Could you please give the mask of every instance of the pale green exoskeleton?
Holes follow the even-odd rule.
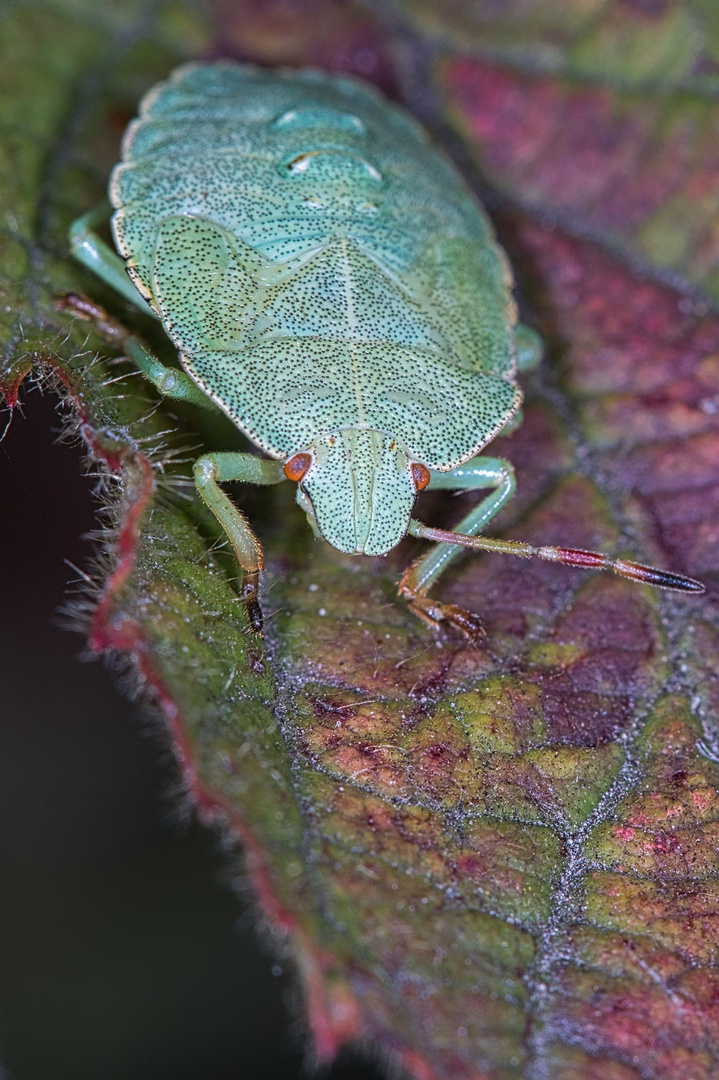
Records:
[[[202,455],[194,467],[198,492],[224,528],[243,570],[243,593],[254,630],[262,630],[257,588],[263,553],[253,530],[219,485],[230,480],[272,485],[288,478],[298,484],[298,501],[317,534],[343,552],[379,556],[391,551],[407,533],[438,543],[404,574],[399,589],[415,612],[433,625],[446,618],[471,638],[480,630],[475,615],[429,597],[428,590],[463,546],[541,557],[580,566],[609,568],[633,578],[684,591],[702,590],[692,579],[587,552],[488,539],[479,535],[515,491],[511,463],[479,454],[496,435],[517,420],[522,396],[515,376],[539,358],[538,339],[516,323],[511,273],[486,216],[453,167],[410,116],[358,81],[314,71],[274,73],[230,62],[185,65],[147,94],[123,141],[122,159],[111,178],[112,227],[121,259],[92,232],[106,207],[79,218],[70,232],[75,255],[134,303],[155,314],[178,349],[181,368],[167,368],[83,297],[66,298],[65,307],[94,320],[117,340],[160,394],[224,412],[266,456],[219,452]],[[451,532],[429,528],[412,517],[416,494],[425,488],[490,491]]]

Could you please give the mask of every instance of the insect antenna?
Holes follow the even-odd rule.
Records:
[[[554,546],[534,546],[526,542],[467,535],[430,527],[413,520],[408,531],[414,536],[441,543],[457,544],[471,549],[518,556],[526,559],[534,557],[583,569],[610,570],[619,575],[638,582],[669,590],[697,594],[705,592],[705,586],[695,579],[672,572],[622,559],[613,559],[601,553],[582,549]]]

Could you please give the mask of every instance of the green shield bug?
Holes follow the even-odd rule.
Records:
[[[453,167],[409,115],[360,82],[312,70],[271,72],[231,62],[184,65],[147,94],[123,141],[122,159],[111,178],[112,227],[121,259],[92,232],[101,211],[84,215],[70,230],[75,255],[133,302],[158,317],[178,351],[181,368],[167,368],[83,297],[67,297],[63,305],[119,336],[125,350],[161,394],[224,412],[264,454],[208,452],[194,464],[197,489],[226,532],[243,572],[242,592],[254,631],[263,629],[257,593],[263,551],[248,522],[219,486],[229,480],[271,485],[287,478],[297,483],[297,499],[315,532],[344,553],[386,555],[407,534],[438,542],[402,576],[399,591],[418,615],[433,625],[446,619],[472,639],[480,632],[477,616],[431,598],[427,592],[462,547],[544,558],[580,567],[609,569],[639,581],[686,592],[701,592],[702,584],[683,576],[581,550],[490,539],[479,535],[515,491],[512,465],[479,453],[519,411],[518,362],[538,356],[531,333],[517,326],[511,273],[486,216]],[[427,527],[411,516],[416,494],[424,488],[490,491],[451,532]]]

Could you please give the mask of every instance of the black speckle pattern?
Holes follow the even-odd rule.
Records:
[[[445,471],[470,458],[496,434],[519,407],[512,329],[516,318],[507,263],[484,214],[448,161],[432,147],[420,126],[370,88],[344,77],[309,71],[275,73],[223,61],[185,66],[147,95],[123,142],[123,162],[115,168],[110,187],[115,238],[135,284],[158,311],[187,371],[256,444],[278,459],[312,448],[316,461],[330,434],[347,431],[379,433],[380,443],[365,435],[364,452],[377,463],[392,454],[386,440],[395,440],[406,464],[400,503],[410,505],[408,459]],[[361,450],[344,445],[344,469],[355,470]],[[397,532],[403,509],[385,535]]]

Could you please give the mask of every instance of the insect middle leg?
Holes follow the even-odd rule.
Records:
[[[432,473],[429,489],[471,490],[490,487],[495,489],[467,514],[452,531],[472,536],[479,534],[514,494],[516,486],[514,467],[504,459],[478,456],[447,473]],[[437,601],[427,595],[430,588],[462,550],[453,543],[439,543],[432,550],[411,565],[403,575],[398,586],[399,593],[406,598],[410,607],[418,616],[435,627],[442,621],[448,621],[470,639],[475,640],[483,633],[477,616],[458,606]],[[411,535],[418,535],[423,526],[412,518],[408,531]]]
[[[231,543],[238,563],[243,569],[240,594],[245,604],[251,629],[257,634],[262,635],[263,625],[258,593],[259,577],[263,567],[263,555],[261,545],[245,517],[218,485],[223,482],[238,481],[259,485],[273,485],[286,479],[282,462],[259,458],[251,454],[236,452],[214,452],[203,455],[196,462],[194,468],[195,483],[200,496],[221,525]]]
[[[69,293],[56,300],[56,309],[91,322],[111,342],[126,353],[152,385],[165,397],[186,402],[207,409],[216,410],[214,403],[190,378],[184,371],[165,365],[153,355],[139,338],[129,332],[119,323],[110,317],[101,305],[79,294]]]

